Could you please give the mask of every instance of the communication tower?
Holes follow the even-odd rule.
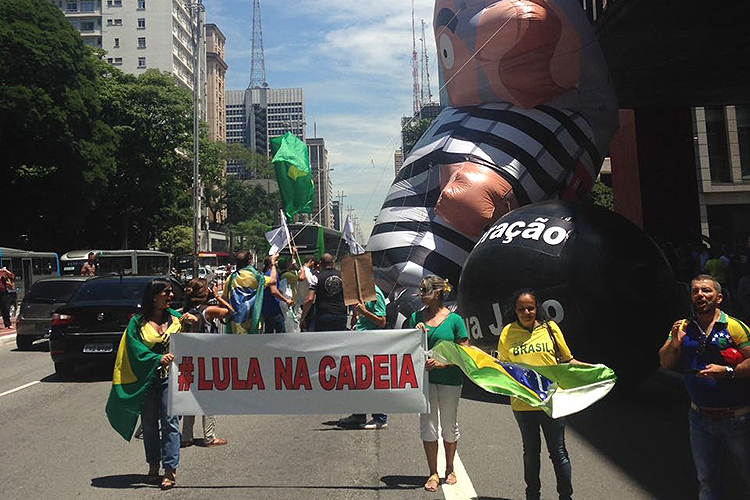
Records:
[[[268,88],[266,77],[262,31],[261,15],[260,0],[254,0],[253,17],[252,59],[250,81],[248,88]]]
[[[422,61],[421,59],[422,67],[421,90],[421,101],[422,105],[432,102],[432,97],[430,85],[429,62],[429,58],[426,45],[425,28],[425,20],[421,19],[422,29],[421,43],[422,53]]]
[[[416,47],[416,34],[415,25],[414,4],[414,0],[412,0],[412,22],[413,44],[412,62],[413,64],[413,115],[417,117],[421,109],[420,94],[419,71],[419,64]]]

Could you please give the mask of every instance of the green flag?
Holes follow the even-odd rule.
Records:
[[[314,188],[307,145],[290,132],[270,140],[272,156],[272,162],[274,166],[286,217],[289,222],[297,213],[313,213]]]

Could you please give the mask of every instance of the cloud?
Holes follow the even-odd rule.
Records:
[[[407,0],[379,0],[375,2],[343,0],[267,0],[261,2],[267,78],[272,87],[303,87],[305,94],[308,136],[313,136],[313,123],[317,123],[318,135],[325,139],[332,169],[333,192],[346,191],[344,205],[353,207],[367,235],[393,178],[393,154],[400,141],[400,117],[412,113],[412,58],[411,3]],[[252,3],[248,0],[212,0],[206,3],[209,22],[215,22],[227,37],[226,55],[230,68],[227,74],[226,89],[244,88],[249,80],[252,54]],[[430,57],[433,94],[437,95],[437,73],[434,37],[431,29],[434,0],[415,0],[418,58],[421,53],[421,18],[426,20],[427,51]]]

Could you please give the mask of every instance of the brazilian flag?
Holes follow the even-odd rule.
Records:
[[[429,354],[434,358],[444,363],[458,366],[469,379],[487,392],[515,397],[535,408],[542,410],[553,418],[562,417],[581,411],[607,395],[613,388],[616,382],[616,376],[613,370],[604,365],[573,365],[566,363],[547,366],[533,366],[500,361],[474,346],[459,345],[449,341],[439,341]]]
[[[157,371],[160,365],[163,354],[155,353],[144,341],[140,334],[141,324],[141,315],[132,317],[120,341],[113,373],[113,383],[106,407],[106,413],[111,426],[127,441],[131,440],[147,394],[150,387],[158,375]],[[182,316],[171,308],[168,312],[178,319]]]
[[[285,135],[270,139],[272,159],[287,220],[291,221],[297,213],[313,213],[314,187],[307,145],[291,132],[287,132]]]

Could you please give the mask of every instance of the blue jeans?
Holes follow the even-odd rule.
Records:
[[[723,479],[725,467],[724,463],[725,451],[728,451],[731,457],[740,473],[740,477],[732,481],[733,487],[750,491],[750,414],[743,415],[738,417],[731,417],[715,420],[690,408],[689,415],[691,448],[699,482],[699,500],[718,500],[722,498]]]
[[[157,378],[152,384],[145,401],[141,416],[143,431],[143,439],[147,463],[152,466],[158,466],[161,462],[164,468],[176,470],[179,464],[180,454],[180,425],[179,416],[171,416],[167,415],[168,403],[168,378]]]
[[[514,416],[517,421],[521,434],[523,446],[524,477],[526,485],[526,500],[539,500],[541,487],[540,474],[540,458],[541,450],[540,427],[544,435],[547,447],[553,466],[557,482],[557,490],[560,500],[569,500],[572,496],[572,471],[564,439],[565,422],[563,418],[553,419],[542,411],[514,411]]]
[[[264,329],[264,333],[281,333],[285,332],[285,319],[282,313],[270,315],[264,315],[263,318],[265,324]]]
[[[347,330],[347,315],[326,314],[318,315],[315,321],[315,331],[343,331]]]

